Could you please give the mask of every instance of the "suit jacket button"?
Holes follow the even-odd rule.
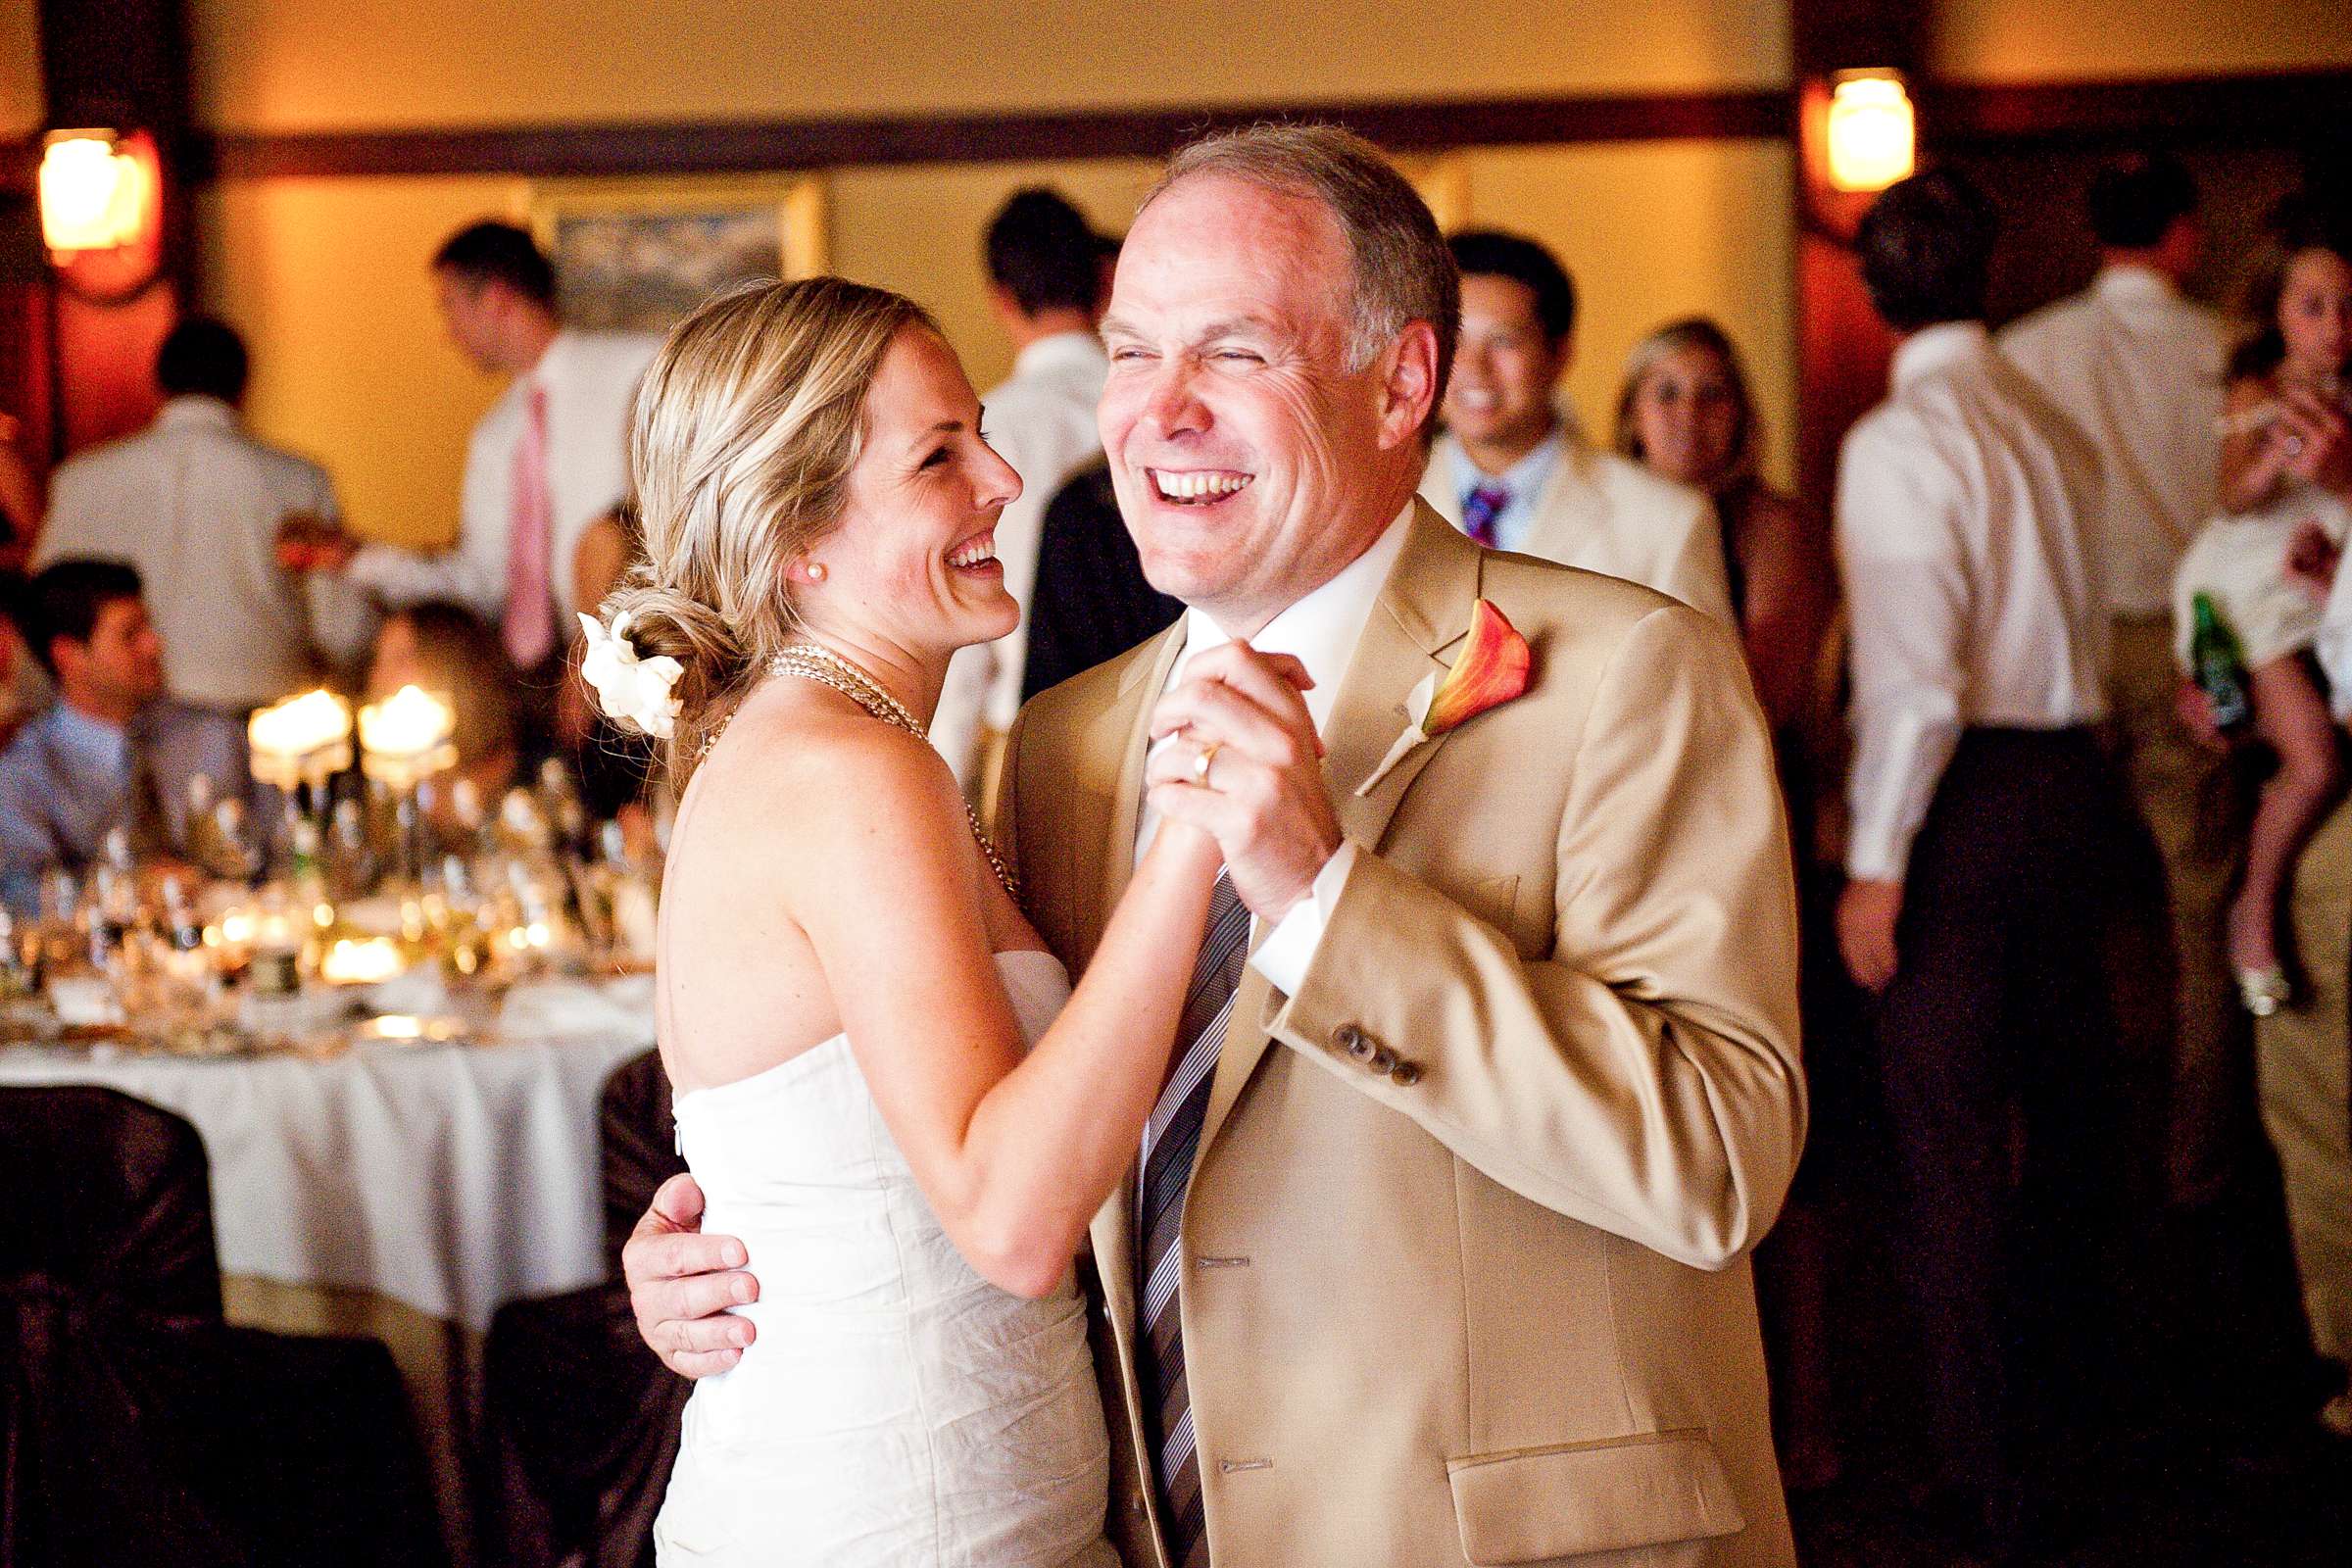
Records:
[[[1353,1025],[1343,1025],[1335,1033],[1335,1042],[1352,1057],[1360,1061],[1370,1060],[1377,1049],[1372,1041]]]
[[[1409,1061],[1399,1061],[1389,1073],[1392,1083],[1399,1087],[1409,1088],[1418,1083],[1423,1076],[1421,1067]]]
[[[1366,1063],[1373,1072],[1380,1074],[1387,1074],[1399,1065],[1399,1059],[1394,1052],[1384,1046],[1373,1049]]]

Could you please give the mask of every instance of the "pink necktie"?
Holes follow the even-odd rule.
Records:
[[[504,639],[510,657],[518,670],[533,669],[554,648],[554,615],[549,573],[552,549],[552,506],[548,490],[546,389],[535,383],[530,386],[523,430],[515,448],[513,467]]]

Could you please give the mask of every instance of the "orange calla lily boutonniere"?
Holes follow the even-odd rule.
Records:
[[[1353,792],[1358,799],[1366,796],[1411,752],[1480,713],[1519,697],[1527,688],[1532,661],[1529,645],[1494,605],[1481,597],[1474,605],[1471,626],[1462,649],[1442,680],[1434,670],[1415,686],[1404,704],[1409,722],[1377,767]]]

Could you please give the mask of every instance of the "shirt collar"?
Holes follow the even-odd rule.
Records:
[[[1021,376],[1061,368],[1091,367],[1106,358],[1099,338],[1091,332],[1068,330],[1033,340],[1015,355],[1012,373]]]
[[[204,394],[184,394],[168,399],[158,414],[156,423],[160,426],[212,426],[234,429],[240,420],[235,409],[224,401]]]
[[[2116,263],[2105,266],[2093,281],[2093,293],[2101,299],[2117,303],[2140,304],[2174,300],[2179,292],[2170,278],[2153,269],[2132,263]]]
[[[1982,321],[1947,321],[1925,327],[1909,335],[1893,354],[1890,368],[1890,382],[1897,390],[1961,361],[1987,353],[1988,331]]]
[[[543,384],[552,372],[559,369],[579,338],[579,333],[568,327],[560,327],[531,368],[514,377],[514,386],[523,387],[536,383]]]
[[[1402,549],[1413,505],[1409,500],[1384,533],[1364,552],[1333,577],[1277,614],[1250,643],[1258,652],[1290,655],[1299,660],[1315,684],[1303,697],[1319,730],[1327,722],[1355,644]],[[1169,677],[1172,686],[1191,657],[1233,640],[1209,615],[1198,609],[1188,609],[1185,615],[1186,650]]]
[[[1455,447],[1457,493],[1465,501],[1478,487],[1500,486],[1513,501],[1531,498],[1540,491],[1566,449],[1568,431],[1563,424],[1555,424],[1551,432],[1500,475],[1490,476],[1481,471],[1458,441]]]

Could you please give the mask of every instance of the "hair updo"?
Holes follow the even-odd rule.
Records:
[[[642,532],[642,554],[600,609],[605,621],[628,614],[627,636],[641,659],[673,656],[684,668],[673,690],[681,709],[664,761],[680,787],[708,741],[772,656],[797,637],[798,618],[787,588],[786,568],[835,524],[866,431],[865,400],[883,357],[898,334],[910,325],[938,330],[928,313],[898,293],[827,276],[745,285],[705,302],[673,330],[646,373],[635,400],[630,432],[631,474]]]

